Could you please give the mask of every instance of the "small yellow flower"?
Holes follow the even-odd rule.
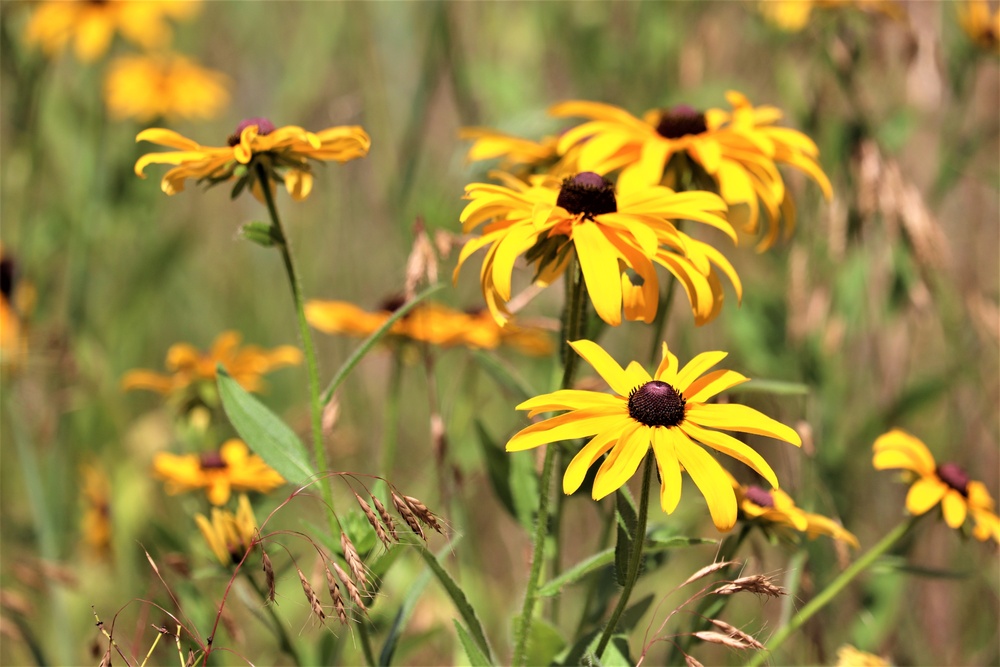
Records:
[[[211,452],[198,455],[178,455],[162,452],[157,454],[153,463],[154,471],[159,478],[165,481],[165,489],[172,495],[205,488],[208,498],[213,505],[220,506],[227,502],[233,490],[266,493],[284,484],[285,480],[257,455],[251,454],[243,440],[231,439],[222,444],[219,452]]]
[[[575,153],[571,152],[561,157],[557,152],[558,136],[547,136],[538,142],[513,136],[487,128],[477,127],[461,128],[459,138],[475,140],[467,153],[467,159],[472,162],[501,158],[500,169],[522,176],[540,173],[545,173],[555,176],[574,175],[577,170],[575,164]]]
[[[790,496],[779,489],[767,490],[757,485],[742,485],[730,477],[737,497],[741,517],[745,520],[760,524],[766,529],[770,527],[789,528],[806,533],[810,538],[825,535],[848,544],[855,548],[860,547],[857,538],[835,521],[821,515],[807,512],[798,507]]]
[[[798,32],[806,26],[811,18],[813,9],[853,8],[870,13],[878,13],[894,19],[899,19],[904,15],[902,5],[894,0],[762,0],[758,5],[760,13],[766,20],[782,30],[789,32]]]
[[[84,513],[81,521],[82,535],[87,553],[97,560],[110,561],[112,554],[112,546],[111,542],[112,532],[111,493],[109,480],[104,470],[96,465],[89,464],[84,466],[81,472],[82,481],[80,486],[84,509]]]
[[[225,147],[203,146],[170,130],[158,128],[147,129],[137,135],[136,141],[147,141],[180,150],[145,154],[135,164],[135,174],[145,179],[144,169],[151,164],[166,164],[177,165],[166,173],[161,182],[161,188],[168,196],[183,191],[186,179],[193,179],[213,185],[238,177],[232,196],[238,195],[248,184],[255,193],[259,188],[257,165],[262,166],[272,182],[283,182],[289,194],[296,200],[304,200],[311,192],[313,181],[310,160],[344,162],[367,155],[371,140],[360,126],[333,127],[314,133],[297,126],[276,127],[266,118],[252,118],[241,121]]]
[[[1000,55],[1000,9],[991,12],[988,0],[965,0],[956,4],[960,26],[977,47],[995,54]]]
[[[150,370],[140,369],[130,371],[122,377],[122,387],[126,390],[142,389],[170,395],[182,392],[196,382],[215,382],[217,365],[221,364],[232,377],[245,389],[252,392],[259,392],[263,387],[262,375],[281,367],[301,364],[302,352],[293,346],[283,345],[269,351],[253,345],[240,347],[241,335],[235,331],[225,331],[217,337],[211,349],[205,354],[185,342],[170,346],[167,354],[166,367],[170,374],[161,374]]]
[[[474,183],[467,186],[465,198],[471,200],[459,218],[466,233],[485,223],[482,235],[467,242],[461,251],[454,275],[455,280],[464,262],[475,252],[488,246],[481,270],[481,286],[488,308],[498,323],[505,324],[510,314],[505,305],[510,299],[514,261],[521,255],[536,268],[534,281],[547,286],[565,271],[574,252],[580,264],[588,293],[598,315],[613,327],[621,323],[623,307],[626,319],[653,322],[659,301],[658,264],[672,273],[685,289],[698,325],[711,320],[721,310],[723,291],[715,267],[727,275],[741,298],[741,283],[732,266],[718,250],[677,230],[672,221],[682,219],[700,222],[721,230],[735,240],[735,233],[723,216],[725,204],[718,196],[705,192],[676,193],[663,186],[616,187],[594,172],[583,172],[558,182],[550,177],[533,176],[529,184],[500,173],[505,185]],[[626,268],[638,276],[632,279]]]
[[[253,546],[258,529],[252,508],[246,494],[241,494],[238,500],[236,513],[216,507],[211,508],[211,522],[204,515],[196,514],[195,520],[206,542],[221,564],[226,568],[241,562],[249,549]]]
[[[199,3],[193,0],[119,0],[105,1],[83,0],[46,0],[38,5],[27,24],[25,38],[28,45],[39,45],[47,56],[53,57],[72,43],[76,57],[83,62],[93,62],[107,51],[116,33],[146,50],[166,47],[172,39],[172,31],[168,19],[187,19],[199,10]]]
[[[878,656],[858,649],[850,645],[845,644],[838,649],[837,654],[837,661],[835,667],[892,667],[890,662]]]
[[[899,429],[894,429],[880,436],[874,443],[873,465],[877,470],[902,469],[915,474],[915,480],[909,490],[906,500],[907,510],[914,515],[922,515],[940,503],[946,524],[953,529],[960,529],[970,515],[974,522],[972,533],[980,542],[991,538],[1000,543],[1000,519],[994,512],[994,501],[983,483],[971,479],[965,470],[953,463],[937,464],[925,444],[915,437]]]
[[[175,54],[156,54],[117,57],[109,66],[104,85],[105,101],[111,117],[115,119],[134,118],[142,122],[162,118],[171,120],[182,119],[206,119],[216,117],[229,102],[229,79],[219,72],[203,68],[188,58]]]
[[[395,323],[389,330],[392,335],[445,347],[464,346],[474,349],[494,349],[505,343],[528,355],[545,356],[552,352],[552,343],[546,335],[536,330],[508,327],[500,328],[488,313],[469,313],[452,309],[442,304],[432,302],[420,304]],[[311,300],[306,303],[306,318],[313,327],[327,334],[346,334],[359,337],[367,337],[383,326],[402,302],[397,299],[388,302],[376,312],[369,312],[352,303],[341,301]]]
[[[555,105],[549,112],[557,116],[578,116],[592,119],[564,133],[559,140],[560,154],[578,147],[577,162],[579,168],[604,175],[622,167],[618,182],[620,187],[633,184],[650,185],[662,182],[672,186],[704,173],[730,208],[730,219],[742,221],[747,233],[757,234],[762,207],[771,225],[757,247],[762,250],[771,247],[778,238],[780,220],[784,220],[786,237],[795,225],[795,208],[777,165],[786,164],[805,173],[818,183],[828,200],[832,195],[831,184],[817,162],[818,148],[810,139],[798,131],[774,125],[782,116],[781,110],[770,106],[754,107],[744,95],[731,90],[726,96],[733,110],[711,109],[703,113],[687,106],[647,112],[642,120],[615,106],[595,102],[571,101]]]
[[[570,495],[580,487],[590,467],[604,454],[611,451],[596,473],[592,495],[596,501],[625,485],[652,447],[661,478],[660,507],[670,515],[680,502],[682,468],[689,474],[705,498],[717,529],[728,532],[737,520],[737,502],[730,476],[701,444],[743,462],[777,488],[779,483],[771,467],[754,449],[716,428],[772,437],[800,446],[801,440],[796,431],[747,406],[735,404],[711,404],[706,402],[720,393],[749,379],[729,369],[704,373],[727,356],[724,352],[704,352],[680,369],[676,356],[663,343],[663,358],[653,378],[635,361],[623,369],[601,347],[587,339],[569,343],[601,376],[617,395],[568,388],[533,398],[518,405],[516,409],[529,411],[528,417],[559,409],[569,412],[530,425],[513,436],[506,445],[507,451],[519,451],[562,440],[592,437],[569,463],[563,481],[563,491]]]

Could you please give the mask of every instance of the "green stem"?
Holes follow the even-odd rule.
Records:
[[[288,239],[284,232],[272,195],[270,179],[266,170],[259,162],[256,166],[258,177],[265,201],[274,229],[275,234],[292,291],[303,350],[306,359],[309,383],[313,449],[317,472],[322,473],[329,470],[322,438],[322,408],[320,397],[318,367],[313,340],[305,314],[304,301],[300,279],[296,271]],[[325,501],[333,513],[332,479],[331,483],[322,485]]]
[[[755,667],[760,665],[782,645],[785,640],[842,591],[846,586],[884,554],[909,532],[921,517],[915,516],[900,524],[883,538],[880,542],[848,567],[821,592],[808,603],[783,627],[771,638],[767,645],[767,650],[758,652],[748,664],[748,667]]]
[[[391,478],[397,449],[398,442],[400,403],[402,389],[401,385],[403,364],[401,350],[393,348],[387,400],[385,410],[385,431],[383,436],[382,459],[381,473],[385,479]]]
[[[363,620],[357,624],[360,641],[362,649],[367,665],[372,666],[377,664],[371,644],[371,640],[367,626]]]
[[[650,490],[654,457],[650,451],[646,455],[639,504],[638,517],[626,574],[625,584],[617,605],[602,634],[599,642],[595,651],[596,656],[600,659],[615,630],[629,599],[641,568],[643,550],[645,542]]]
[[[261,599],[265,601],[264,606],[273,621],[274,629],[279,641],[279,646],[282,651],[292,658],[294,664],[298,666],[305,664],[292,643],[281,620],[276,613],[274,604],[266,604],[267,596],[258,583],[245,568],[240,571]]]
[[[549,518],[549,509],[553,472],[557,458],[556,452],[558,445],[551,444],[546,449],[539,485],[539,506],[535,521],[532,560],[521,616],[515,622],[515,649],[513,657],[513,665],[527,665],[527,646],[544,563],[544,548],[547,537]],[[566,272],[567,296],[561,331],[561,349],[563,356],[564,369],[562,387],[571,388],[573,381],[578,358],[566,341],[577,340],[585,335],[586,307],[586,290],[582,272],[578,261],[574,256]]]
[[[674,287],[675,279],[669,277],[665,293],[660,300],[659,306],[653,322],[653,328],[654,334],[651,340],[650,357],[650,363],[659,363],[661,352],[661,345],[665,331],[665,327],[667,318],[671,309],[675,291]]]

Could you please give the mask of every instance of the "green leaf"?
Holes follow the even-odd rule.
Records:
[[[225,413],[240,436],[250,448],[289,482],[301,485],[316,475],[303,444],[291,429],[276,415],[255,397],[250,394],[218,364],[217,369],[217,382]]]
[[[631,667],[634,663],[629,656],[630,652],[628,642],[628,637],[623,634],[617,634],[612,636],[603,654],[599,657],[602,667]]]
[[[425,570],[410,587],[394,618],[387,637],[378,658],[378,666],[385,667],[391,664],[392,658],[418,599],[429,582],[431,577],[431,572]]]
[[[529,399],[539,393],[513,370],[495,355],[482,350],[475,350],[472,355],[478,364],[502,386],[516,396],[519,402]]]
[[[536,618],[532,620],[527,646],[527,665],[550,665],[555,658],[566,646],[566,641],[555,626],[541,618]]]
[[[451,598],[456,608],[468,627],[477,646],[488,659],[492,660],[491,651],[481,624],[475,611],[469,602],[464,592],[447,572],[436,557],[421,544],[417,544],[416,547],[423,558]]]
[[[618,584],[624,586],[626,582],[626,577],[631,552],[633,547],[632,542],[638,523],[634,502],[629,494],[624,489],[616,494],[617,528],[617,538],[615,550],[615,573]]]
[[[652,604],[655,596],[652,592],[650,594],[634,603],[625,609],[620,618],[617,627],[621,632],[626,633],[632,630],[639,622]]]
[[[387,334],[393,325],[423,300],[445,287],[443,282],[429,287],[399,308],[389,317],[383,325],[366,339],[343,364],[322,394],[321,405],[325,405],[330,402],[334,393],[354,368],[382,337]]]
[[[491,661],[482,653],[465,628],[457,619],[452,619],[461,643],[469,659],[469,664],[473,667],[487,667],[492,665]]]
[[[502,505],[529,532],[533,527],[538,495],[538,475],[534,468],[531,452],[505,452],[499,445],[486,431],[478,419],[475,426],[486,463],[491,484]]]

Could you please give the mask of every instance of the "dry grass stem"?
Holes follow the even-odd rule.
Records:
[[[723,561],[719,562],[716,562],[702,568],[693,574],[677,588],[681,588],[691,583],[731,565],[735,564],[735,561]]]
[[[359,607],[363,612],[367,613],[367,609],[360,595],[360,592],[357,586],[346,573],[337,563],[333,563],[333,567],[341,581],[342,581],[347,589],[349,596],[353,603]]]
[[[744,642],[754,649],[764,649],[765,646],[749,634],[724,621],[717,619],[710,619],[712,624],[719,628],[731,637]]]
[[[396,529],[394,520],[385,507],[377,497],[373,496],[372,497],[375,507],[387,530],[393,541],[399,542],[399,538]]]
[[[338,585],[334,576],[329,567],[325,567],[325,572],[328,585],[328,590],[337,616],[342,625],[347,625],[348,621],[345,604]]]
[[[356,549],[346,533],[342,532],[340,541],[344,557],[347,563],[352,575],[359,585],[361,589],[367,589],[368,582],[364,566]]]
[[[377,537],[387,549],[393,544],[383,526],[368,503],[356,493],[354,494],[366,518],[376,534]]]
[[[404,499],[416,516],[428,526],[440,534],[443,534],[443,529],[432,512],[418,499],[410,496],[404,496]]]
[[[394,506],[404,521],[422,540],[426,541],[426,537],[424,532],[414,513],[408,504],[396,493],[392,491],[391,495]]]
[[[296,567],[297,572],[306,597],[314,614],[323,622],[326,616],[322,606],[318,597],[302,571]]]
[[[740,578],[731,582],[724,584],[713,592],[720,595],[729,595],[745,591],[770,597],[777,597],[788,594],[785,590],[771,583],[770,578],[759,574]]]

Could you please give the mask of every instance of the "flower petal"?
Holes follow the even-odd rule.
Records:
[[[779,486],[776,475],[764,458],[754,449],[725,433],[704,429],[691,422],[686,421],[681,424],[679,428],[690,437],[720,452],[736,459],[750,467],[768,481],[776,490]]]
[[[621,409],[593,408],[585,410],[579,410],[542,421],[522,429],[509,440],[506,446],[506,451],[519,451],[558,441],[592,436],[620,422],[622,415]]]
[[[948,489],[946,485],[936,478],[921,478],[912,485],[907,495],[906,502],[907,510],[914,515],[922,515],[941,501]]]
[[[675,451],[674,440],[676,436],[671,429],[663,427],[652,428],[652,444],[657,463],[661,484],[660,497],[661,507],[665,513],[670,514],[675,510],[681,497],[682,483],[680,466]]]
[[[722,532],[730,531],[735,524],[737,516],[737,506],[735,494],[729,478],[719,463],[706,451],[694,443],[678,430],[674,428],[675,438],[675,449],[680,463],[688,473],[705,498],[715,526]]]
[[[758,434],[782,440],[801,447],[801,438],[793,429],[777,421],[750,407],[737,404],[693,404],[689,401],[684,419],[704,427]]]
[[[585,339],[568,343],[586,362],[591,365],[610,387],[614,391],[620,396],[626,397],[633,388],[626,373],[618,363],[602,348],[598,344]]]
[[[563,489],[565,494],[571,494],[577,491],[583,482],[588,471],[595,461],[614,446],[623,431],[633,421],[627,417],[623,417],[618,424],[612,426],[596,435],[576,454],[567,467],[563,480]]]
[[[874,451],[873,466],[879,470],[901,468],[914,471],[924,478],[935,474],[936,464],[929,450],[923,442],[901,429],[894,429],[877,438],[873,446]]]
[[[949,527],[956,529],[960,528],[966,519],[967,511],[967,505],[965,499],[955,490],[949,489],[942,498],[942,508],[945,521]]]
[[[597,501],[623,486],[635,473],[650,447],[650,436],[649,427],[637,422],[632,421],[622,432],[617,443],[596,474],[592,497]]]

